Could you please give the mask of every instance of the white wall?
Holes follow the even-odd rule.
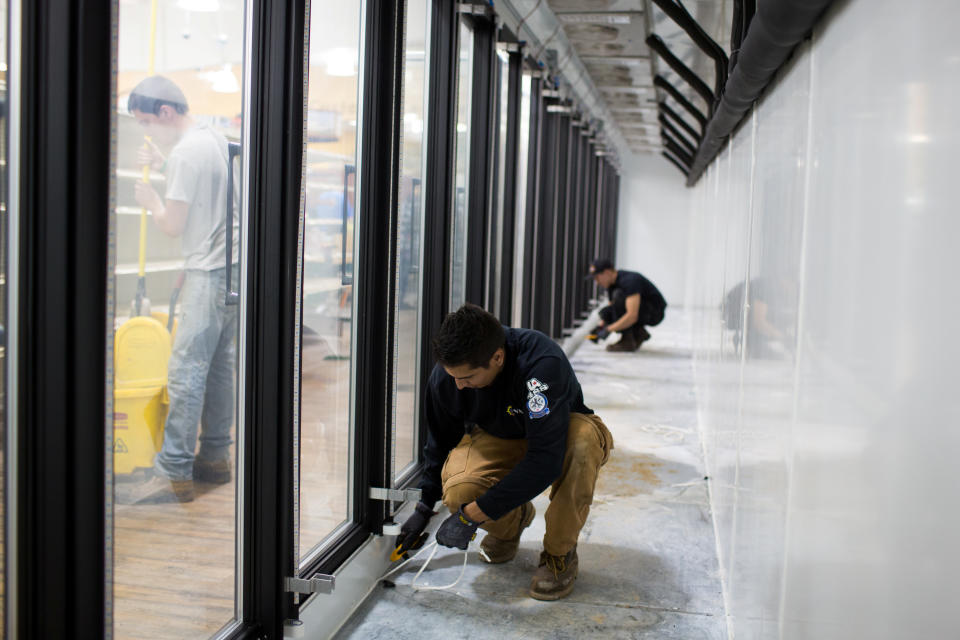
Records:
[[[685,177],[660,155],[638,155],[627,158],[622,169],[619,207],[616,267],[643,273],[658,287],[670,305],[681,306],[685,297],[691,191],[684,186]]]
[[[960,354],[960,270],[957,153],[960,148],[960,40],[956,36],[960,5],[947,0],[914,4],[893,0],[839,2],[804,46],[694,190],[690,270],[698,402],[731,629],[736,638],[884,639],[957,637],[960,563],[957,455],[960,451],[960,405],[956,380]],[[778,338],[765,342],[748,330],[754,315],[735,309],[748,321],[747,349],[738,349],[718,305],[733,284],[755,278],[764,280],[762,297],[748,294],[754,311],[765,303]]]

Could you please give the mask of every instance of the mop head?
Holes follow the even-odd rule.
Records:
[[[600,321],[600,307],[596,307],[589,315],[582,325],[572,334],[563,341],[562,348],[567,357],[570,358],[583,342],[594,330],[598,325]]]

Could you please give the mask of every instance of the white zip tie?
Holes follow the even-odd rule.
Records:
[[[452,588],[457,585],[465,573],[468,558],[469,546],[464,551],[464,561],[459,575],[455,581],[449,585],[437,586],[426,585],[418,586],[417,581],[436,553],[439,547],[438,543],[435,541],[421,549],[413,556],[409,558],[399,565],[381,576],[378,580],[382,580],[397,572],[410,562],[418,557],[424,552],[431,548],[432,550],[427,559],[417,573],[411,583],[411,587],[415,590],[444,590]]]

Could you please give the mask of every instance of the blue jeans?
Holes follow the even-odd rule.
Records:
[[[164,476],[178,480],[191,479],[199,428],[200,450],[196,457],[205,460],[222,460],[228,457],[234,413],[234,384],[236,368],[235,338],[237,331],[237,306],[225,306],[225,268],[211,271],[188,270],[180,297],[181,302],[177,328],[168,369],[168,390],[170,401],[162,448],[154,463],[155,470]]]

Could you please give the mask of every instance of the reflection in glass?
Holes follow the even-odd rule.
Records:
[[[527,187],[527,172],[529,148],[530,128],[531,76],[524,72],[521,78],[521,97],[519,123],[516,194],[516,216],[514,256],[518,276],[522,272],[525,256],[525,239]],[[521,326],[522,302],[525,294],[523,288],[524,277],[515,277],[514,281],[512,306],[513,312],[511,326]]]
[[[113,637],[206,638],[237,618],[236,446],[235,395],[238,306],[226,303],[227,274],[238,282],[240,162],[235,160],[241,139],[244,24],[243,3],[220,1],[212,11],[196,11],[191,4],[133,0],[120,4],[117,58],[114,239],[115,325],[113,372],[114,514]],[[228,206],[234,224],[227,226]],[[227,235],[234,250],[227,252]]]
[[[497,134],[498,156],[497,164],[498,168],[496,206],[495,218],[493,224],[496,231],[491,239],[492,245],[488,253],[489,259],[495,260],[494,269],[494,285],[491,289],[494,299],[487,301],[487,307],[496,313],[500,314],[500,288],[503,252],[500,248],[506,238],[512,238],[512,234],[503,228],[505,197],[505,179],[509,101],[509,54],[505,51],[497,49],[497,63],[499,78],[499,118]],[[501,320],[509,321],[509,317]]]
[[[6,416],[6,364],[7,290],[6,286],[7,270],[7,210],[8,194],[7,115],[9,101],[8,97],[7,46],[7,3],[0,3],[0,585],[5,585],[6,564],[5,549],[6,516],[5,505],[6,486],[4,482],[7,464],[5,456],[7,423]],[[0,586],[0,636],[5,628],[5,589]]]
[[[759,277],[741,281],[726,293],[723,303],[723,325],[731,334],[734,348],[740,353],[745,351],[748,359],[791,358],[796,338],[796,299],[797,283],[785,277],[774,279]],[[791,304],[781,304],[785,299]],[[791,292],[795,295],[782,295]]]
[[[470,148],[471,110],[473,65],[473,31],[461,21],[460,34],[457,100],[457,109],[455,151],[455,170],[454,213],[452,243],[452,258],[449,309],[457,309],[465,300],[467,241],[468,192]]]
[[[416,407],[418,371],[418,341],[421,268],[420,244],[423,213],[423,143],[426,133],[425,95],[428,0],[408,0],[407,8],[403,88],[399,207],[397,233],[397,271],[394,338],[395,347],[394,417],[392,477],[395,481],[416,458]]]
[[[356,150],[358,113],[357,109],[361,0],[316,4],[310,12],[309,57],[305,145],[303,233],[301,323],[301,374],[299,449],[299,548],[302,561],[330,534],[350,517],[348,494],[349,484],[351,339],[353,324],[353,245],[356,204]]]

